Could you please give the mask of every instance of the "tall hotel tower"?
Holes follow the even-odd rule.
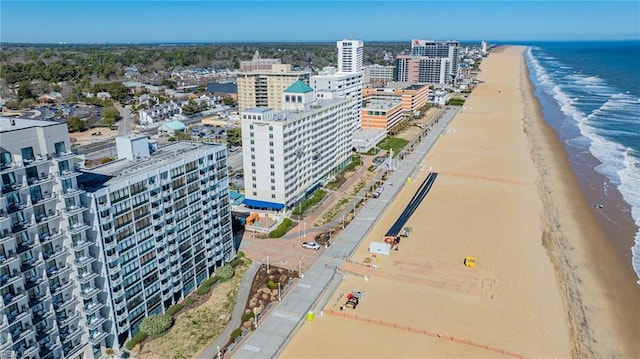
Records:
[[[363,41],[357,40],[346,39],[337,42],[338,56],[338,67],[337,71],[341,73],[356,72],[363,72],[364,46]]]
[[[133,334],[144,317],[163,312],[171,305],[181,300],[219,267],[235,256],[232,238],[225,148],[221,146],[179,142],[160,148],[151,155],[146,136],[117,138],[118,154],[125,157],[87,172],[76,171],[66,124],[56,122],[0,118],[0,176],[2,189],[0,202],[0,353],[9,353],[11,358],[96,358],[102,356],[106,348],[118,349]]]

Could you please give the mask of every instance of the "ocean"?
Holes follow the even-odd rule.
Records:
[[[601,217],[611,222],[612,227],[619,225],[623,217],[630,218],[626,227],[634,227],[627,238],[617,238],[618,244],[622,243],[636,273],[640,279],[640,191],[640,41],[622,41],[618,42],[563,42],[531,43],[524,54],[536,95],[540,102],[545,119],[555,130],[564,144],[573,167],[585,192],[593,192],[589,199],[603,198],[603,202],[594,202],[594,210],[603,212]],[[617,199],[612,208],[608,203],[607,199]]]

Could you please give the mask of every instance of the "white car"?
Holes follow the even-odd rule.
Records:
[[[315,250],[319,250],[321,248],[320,245],[314,242],[303,242],[302,245],[303,249],[304,248]]]

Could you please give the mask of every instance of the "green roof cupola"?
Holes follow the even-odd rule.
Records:
[[[297,80],[291,85],[286,89],[285,88],[284,93],[306,93],[311,92],[314,90],[312,88],[302,81],[301,80]]]

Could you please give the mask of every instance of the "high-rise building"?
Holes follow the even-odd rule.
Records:
[[[344,39],[346,40],[337,41],[338,57],[338,72],[361,72],[363,68],[364,50],[364,42],[359,40]]]
[[[88,273],[97,272],[103,283],[95,288],[103,290],[104,302],[99,297],[97,303],[105,303],[108,333],[114,336],[113,346],[122,346],[127,338],[136,332],[141,321],[148,315],[163,313],[168,307],[181,301],[218,268],[235,257],[232,237],[225,146],[188,142],[177,142],[160,148],[150,155],[146,136],[117,137],[118,155],[126,157],[88,171],[78,179],[85,189],[89,211],[87,216],[96,232],[91,244],[101,265],[88,268]],[[82,294],[92,287],[80,284]]]
[[[245,205],[256,208],[281,209],[286,207],[290,208],[325,182],[330,175],[349,163],[353,137],[352,102],[351,98],[317,99],[314,90],[302,81],[297,81],[281,94],[283,98],[283,109],[277,112],[267,108],[248,109],[241,112],[244,172],[245,186]]]
[[[16,358],[58,358],[93,357],[93,346],[99,347],[103,338],[89,338],[88,314],[84,309],[85,297],[92,299],[94,293],[81,294],[78,274],[92,259],[90,248],[78,244],[84,241],[91,241],[90,226],[83,218],[89,209],[81,197],[84,192],[76,185],[79,174],[74,167],[75,154],[71,153],[67,127],[64,123],[18,119],[0,117],[0,166],[2,185],[2,196],[0,203],[0,291],[2,297],[2,306],[0,330],[0,352],[14,353]],[[102,322],[93,326],[92,332],[103,332]],[[93,277],[86,283],[94,283]]]
[[[297,80],[309,81],[310,71],[293,71],[290,64],[272,64],[270,70],[260,70],[238,73],[237,77],[238,97],[238,106],[240,110],[257,107],[267,107],[276,110],[281,109],[282,103],[282,92]]]
[[[121,347],[145,316],[163,312],[170,305],[182,299],[217,268],[235,256],[231,231],[226,162],[226,150],[223,146],[178,142],[159,149],[151,156],[145,136],[117,139],[117,147],[127,147],[127,157],[86,172],[77,171],[74,164],[75,155],[71,153],[66,123],[0,118],[0,170],[2,185],[2,199],[0,203],[0,291],[3,307],[0,328],[0,351],[15,352],[18,358],[93,358],[102,356],[101,349]]]
[[[396,75],[396,81],[403,82],[430,83],[448,83],[454,81],[458,74],[459,60],[459,43],[454,41],[440,42],[413,39],[410,55],[398,55],[396,61],[397,74]]]
[[[362,97],[363,81],[361,72],[336,72],[336,67],[326,67],[319,71],[318,75],[312,76],[309,81],[311,86],[314,90],[318,99],[331,99],[341,97],[352,99],[352,108],[353,112],[352,117],[353,121],[353,125],[357,130],[360,126],[361,118],[360,112],[362,107]]]

